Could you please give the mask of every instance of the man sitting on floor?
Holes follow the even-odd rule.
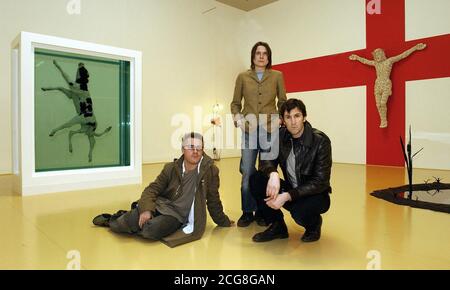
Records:
[[[95,218],[93,222],[97,225],[109,226],[112,231],[118,233],[136,234],[148,239],[161,241],[172,247],[193,241],[201,238],[204,232],[206,224],[206,206],[210,215],[216,224],[223,227],[228,227],[234,224],[223,211],[223,209],[218,190],[219,186],[219,170],[214,164],[212,159],[203,152],[204,145],[202,135],[195,133],[188,133],[183,137],[182,148],[183,155],[179,159],[165,165],[162,171],[155,181],[150,184],[143,192],[135,208],[126,213],[120,212],[119,217],[113,218],[105,222],[101,215]]]

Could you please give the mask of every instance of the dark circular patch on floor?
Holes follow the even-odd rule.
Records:
[[[409,193],[409,187],[408,185],[392,188],[377,190],[371,193],[372,196],[388,201],[395,204],[411,206],[410,207],[427,209],[435,211],[450,213],[450,184],[446,183],[434,182],[435,183],[413,184],[412,187],[412,198],[408,199]]]

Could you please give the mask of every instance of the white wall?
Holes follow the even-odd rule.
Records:
[[[405,22],[406,26],[405,37],[407,41],[422,38],[438,35],[441,35],[450,33],[450,22],[449,17],[450,5],[450,1],[446,0],[434,0],[430,1],[422,0],[406,0],[405,5]]]
[[[450,169],[450,114],[449,110],[450,100],[450,95],[448,89],[450,86],[450,78],[441,78],[437,79],[406,82],[406,119],[407,131],[409,125],[411,125],[412,145],[413,154],[423,147],[424,149],[414,158],[413,163],[414,168],[421,168]]]
[[[248,43],[253,43],[261,38],[271,44],[274,63],[282,63],[333,54],[365,48],[365,0],[343,0],[339,1],[329,0],[281,0],[267,6],[262,7],[246,15]],[[365,163],[366,149],[366,102],[365,87],[356,87],[289,94],[289,97],[297,97],[304,100],[308,110],[308,118],[313,125],[327,133],[332,138],[333,148],[333,158],[335,162],[354,163]],[[412,123],[422,139],[426,136],[440,136],[421,140],[413,141],[417,150],[424,146],[426,151],[417,156],[415,167],[429,168],[450,169],[450,122],[448,110],[450,106],[450,78],[434,80],[425,80],[406,83],[406,124]],[[450,21],[448,15],[450,8],[450,0],[405,0],[406,24],[406,41],[450,33]]]
[[[450,170],[450,114],[449,110],[450,106],[450,77],[437,79],[414,81],[410,81],[406,83],[406,119],[407,131],[410,124],[412,125],[412,137],[413,153],[423,147],[425,148],[415,158],[413,163],[415,168],[424,168],[443,169]],[[448,13],[450,10],[450,1],[446,0],[435,0],[431,1],[419,0],[406,0],[406,26],[405,28],[406,40],[410,40],[428,37],[450,33],[450,22]],[[450,57],[448,54],[441,57]]]
[[[0,5],[0,56],[0,131],[2,135],[0,142],[0,173],[12,173],[11,146],[10,49],[10,44],[20,31],[26,31],[138,50],[143,51],[143,162],[164,162],[178,156],[180,152],[179,148],[171,148],[171,135],[179,127],[170,125],[172,117],[177,114],[186,114],[192,118],[195,106],[200,106],[205,114],[210,113],[216,100],[224,104],[224,112],[228,112],[236,73],[245,68],[248,64],[239,58],[241,47],[236,34],[243,12],[210,0],[81,0],[81,13],[70,15],[67,11],[68,0],[1,0]],[[207,129],[211,126],[206,124],[203,129]],[[215,7],[211,12],[203,12]]]
[[[365,26],[364,1],[346,0],[341,1],[319,0],[314,1],[306,0],[283,0],[256,10],[249,15],[255,35],[249,37],[252,43],[259,38],[267,40],[273,49],[273,63],[282,63],[345,52],[365,48]],[[366,158],[365,152],[366,148],[366,87],[353,87],[349,88],[297,93],[288,94],[289,98],[294,97],[302,99],[306,104],[309,120],[313,126],[323,131],[331,138],[334,162],[365,164]]]
[[[0,173],[11,173],[10,43],[21,30],[139,50],[143,51],[143,162],[167,161],[179,154],[179,150],[171,147],[171,135],[182,130],[180,124],[172,125],[172,118],[178,114],[185,114],[193,123],[195,110],[204,112],[196,123],[202,123],[203,130],[210,128],[206,114],[211,113],[212,105],[217,102],[223,105],[222,115],[228,113],[236,74],[249,66],[249,50],[255,42],[261,40],[269,42],[273,51],[273,64],[282,63],[365,48],[365,25],[364,0],[281,0],[247,13],[210,0],[81,0],[81,14],[69,15],[65,9],[70,0],[1,0],[0,5],[0,56],[0,132],[4,133],[0,141]],[[310,112],[310,121],[333,138],[333,152],[335,162],[364,163],[365,149],[365,87],[358,87],[294,94],[304,99]],[[450,0],[406,0],[406,40],[450,33],[450,22],[447,13],[450,9]],[[439,92],[440,109],[450,107],[450,77],[440,80],[427,80],[407,83],[407,117],[412,120],[418,107],[411,101],[422,97],[414,97],[413,93],[425,94],[430,86]],[[430,129],[434,122],[448,123],[447,119],[434,116],[423,120]],[[442,168],[433,159],[429,159],[422,167]],[[239,156],[239,150],[224,150],[222,156]],[[223,128],[237,134],[228,122]],[[324,103],[328,104],[326,114],[319,109]],[[333,109],[343,107],[352,114]],[[442,160],[449,170],[450,160]],[[346,133],[342,135],[343,126]]]
[[[313,127],[317,128],[325,132],[332,142],[332,154],[333,162],[361,164],[365,164],[366,160],[365,147],[366,149],[366,125],[365,121],[366,111],[366,91],[365,87],[351,87],[338,89],[321,90],[299,93],[293,93],[288,95],[289,98],[300,98],[307,106],[307,118]]]
[[[356,0],[341,0],[337,1],[329,0],[281,0],[253,11],[247,15],[249,32],[248,43],[253,44],[260,39],[268,41],[273,51],[273,63],[282,63],[344,52],[364,48],[365,44],[365,24],[364,1]]]

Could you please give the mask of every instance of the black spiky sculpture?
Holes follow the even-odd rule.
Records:
[[[413,166],[413,158],[424,148],[421,148],[421,149],[411,156],[411,148],[412,150],[411,141],[411,126],[409,126],[409,139],[408,143],[406,147],[406,152],[405,150],[405,146],[401,136],[400,137],[400,141],[405,161],[407,168],[409,185],[408,190],[409,190],[408,199],[412,200],[412,194],[413,190],[412,186]]]

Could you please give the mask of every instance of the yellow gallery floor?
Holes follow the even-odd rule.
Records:
[[[0,269],[66,269],[74,260],[78,252],[82,269],[365,269],[369,266],[378,265],[383,269],[450,269],[450,215],[443,213],[394,205],[368,195],[373,190],[406,184],[404,169],[398,168],[341,164],[333,164],[332,181],[333,190],[331,210],[325,214],[321,241],[307,244],[298,241],[304,230],[295,224],[288,214],[285,215],[290,235],[289,239],[257,244],[251,241],[252,235],[264,229],[254,224],[247,228],[217,228],[209,218],[205,235],[201,240],[172,249],[158,242],[150,242],[137,238],[115,235],[107,229],[93,226],[91,220],[96,214],[128,208],[130,203],[139,197],[141,191],[161,170],[162,164],[143,166],[143,186],[129,186],[42,195],[23,198],[12,193],[12,176],[6,175],[0,176]],[[239,158],[224,159],[217,163],[221,171],[221,195],[227,214],[236,221],[240,215],[240,176],[238,170]],[[414,182],[419,183],[433,176],[440,176],[445,183],[450,181],[450,171],[423,170],[415,169]]]

